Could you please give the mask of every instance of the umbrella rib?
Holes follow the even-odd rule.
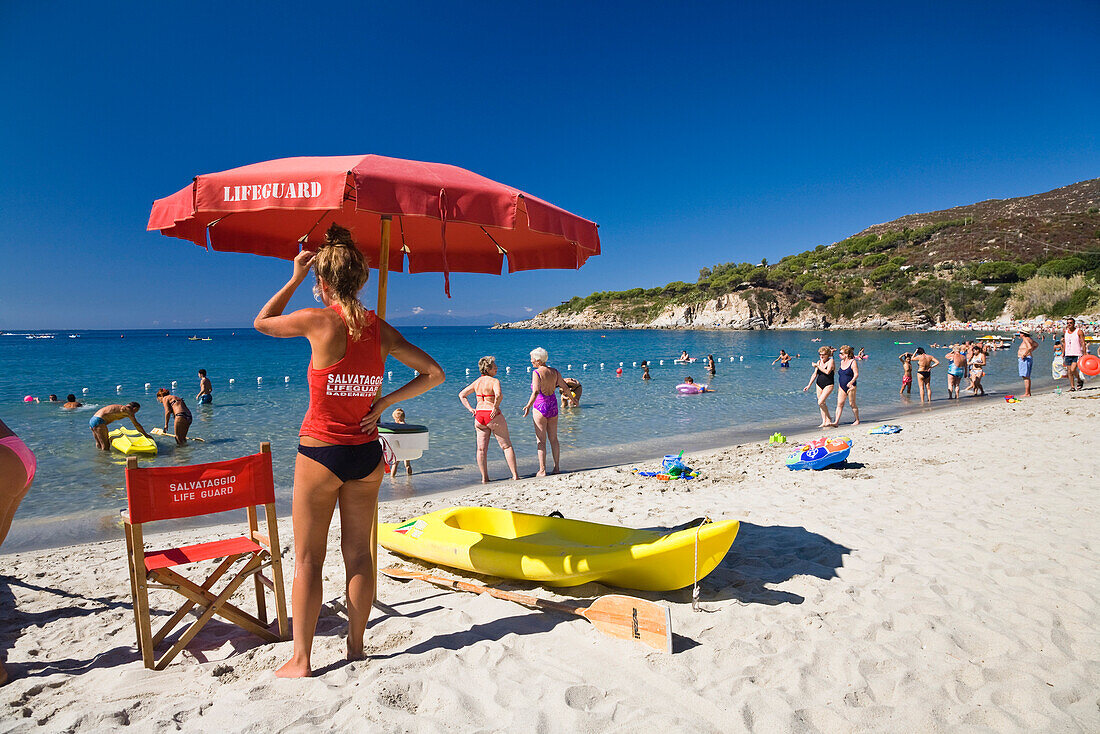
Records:
[[[479,225],[479,227],[481,230],[493,243],[501,254],[507,255],[508,251],[500,245],[484,227]]]
[[[309,230],[307,230],[306,234],[297,240],[303,244],[306,242],[311,234],[330,212],[328,211],[324,211],[321,216]]]

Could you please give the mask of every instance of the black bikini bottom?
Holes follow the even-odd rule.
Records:
[[[368,476],[374,472],[382,459],[382,449],[380,441],[376,440],[365,444],[350,445],[316,446],[299,445],[297,452],[323,465],[343,482],[361,479]]]

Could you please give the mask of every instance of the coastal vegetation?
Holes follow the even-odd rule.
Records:
[[[870,228],[838,242],[780,258],[776,263],[726,262],[702,268],[694,282],[674,281],[659,287],[596,292],[574,298],[549,311],[560,315],[613,313],[626,321],[644,324],[671,308],[714,301],[736,294],[752,313],[775,312],[777,301],[786,304],[788,321],[814,315],[831,322],[878,317],[927,322],[992,320],[1005,315],[1021,319],[1043,314],[1056,317],[1100,308],[1100,208],[1090,204],[1100,199],[1100,178],[1031,197],[991,201],[923,215],[912,215]]]

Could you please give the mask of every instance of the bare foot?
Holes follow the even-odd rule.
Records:
[[[275,676],[281,678],[297,678],[312,677],[312,672],[308,661],[300,661],[295,658],[293,658],[275,671]]]
[[[490,480],[487,478],[482,478],[481,483],[484,484],[488,484]]]
[[[555,475],[560,473],[560,468],[556,467],[555,467],[552,473],[552,474],[556,474]]]
[[[860,421],[858,419],[854,421],[852,425],[859,425],[860,423]]]
[[[546,472],[545,470],[541,470],[534,475],[537,477],[543,477],[547,476]]]
[[[362,641],[357,645],[353,645],[349,640],[347,644],[347,660],[351,661],[362,660],[366,658],[364,651]]]
[[[517,475],[513,475],[512,478],[513,481],[517,481],[521,478]]]

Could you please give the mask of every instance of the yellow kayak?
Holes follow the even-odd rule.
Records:
[[[135,430],[126,428],[119,428],[108,432],[112,448],[126,455],[156,455],[158,450],[155,442]]]
[[[528,514],[487,507],[451,507],[399,523],[379,523],[379,543],[390,551],[443,566],[505,578],[532,581],[549,586],[566,587],[596,581],[627,589],[666,591],[686,587],[710,573],[727,553],[740,527],[737,520],[704,523],[697,533],[697,524],[682,530],[664,531],[626,528],[574,520]]]

